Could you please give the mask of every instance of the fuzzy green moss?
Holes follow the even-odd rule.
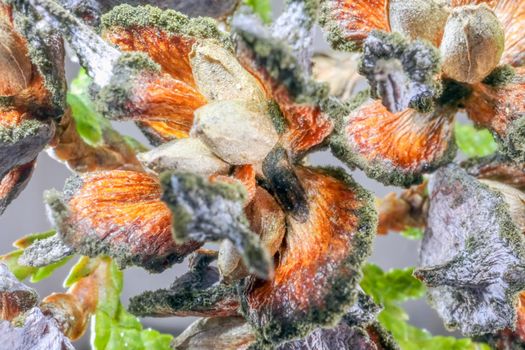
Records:
[[[319,23],[324,29],[327,34],[327,41],[333,49],[340,51],[353,52],[360,51],[362,48],[362,43],[351,40],[345,28],[343,28],[337,19],[333,18],[334,9],[333,8],[333,1],[329,1],[323,0],[320,9]]]
[[[114,27],[141,27],[156,28],[163,30],[172,35],[179,35],[203,39],[213,39],[227,48],[233,49],[233,46],[228,36],[218,29],[217,22],[210,18],[201,17],[197,18],[192,18],[173,10],[163,10],[149,5],[143,6],[132,6],[125,4],[114,7],[111,11],[102,16],[101,24],[102,30]]]
[[[484,84],[489,85],[493,87],[501,87],[506,85],[512,82],[512,81],[516,75],[516,71],[512,66],[507,64],[508,65],[502,65],[495,68],[483,81]]]

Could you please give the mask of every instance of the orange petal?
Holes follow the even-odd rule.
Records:
[[[472,92],[463,104],[469,117],[469,118],[479,125],[488,128],[499,137],[496,138],[502,147],[503,152],[515,161],[521,163],[525,162],[525,145],[524,141],[525,133],[525,69],[519,69],[516,76],[513,81],[506,85],[501,87],[494,87],[480,83],[472,86]]]
[[[335,154],[342,160],[350,165],[356,165],[365,171],[367,175],[386,184],[408,186],[422,180],[422,173],[434,170],[442,164],[451,160],[455,152],[453,133],[453,119],[455,110],[449,109],[426,114],[420,113],[410,109],[395,114],[388,111],[379,100],[365,103],[352,112],[346,119],[343,131],[333,138],[331,146]]]
[[[251,279],[247,284],[243,295],[245,312],[253,326],[268,341],[275,343],[305,335],[317,327],[334,324],[355,300],[355,290],[361,264],[370,251],[371,240],[375,233],[377,216],[373,208],[373,200],[369,193],[361,188],[342,172],[299,167],[297,173],[307,193],[310,205],[309,216],[305,222],[299,222],[288,216],[288,231],[285,237],[285,241],[277,258],[274,279],[269,281]]]
[[[525,30],[525,2],[518,0],[452,0],[451,6],[459,6],[471,4],[479,4],[484,3],[494,10],[496,15],[502,24],[505,32],[505,50],[501,62],[510,64],[517,67],[525,65],[525,37],[523,34]]]
[[[348,50],[354,50],[361,46],[362,43],[371,31],[378,30],[389,31],[388,8],[388,0],[327,0],[323,3],[321,22],[323,26],[328,33],[328,39],[333,47],[337,49]]]
[[[281,134],[281,144],[296,156],[303,154],[312,148],[321,144],[333,129],[333,121],[320,109],[320,97],[315,95],[323,95],[322,88],[313,81],[303,79],[304,75],[294,58],[275,43],[261,38],[255,38],[249,35],[244,35],[244,42],[239,42],[237,54],[240,61],[247,70],[259,80],[265,89],[269,98],[274,100],[276,104],[270,108],[273,119],[277,129]],[[271,48],[271,50],[259,51],[252,49],[259,42],[263,42]],[[287,57],[276,62],[272,57]],[[290,66],[286,66],[286,62],[291,62]]]
[[[171,213],[167,206],[160,200],[160,185],[157,178],[144,173],[120,170],[89,173],[83,176],[70,179],[66,185],[63,195],[52,191],[46,195],[48,208],[51,212],[53,221],[63,241],[84,255],[93,256],[104,254],[110,255],[122,266],[133,264],[141,266],[152,271],[161,271],[176,262],[180,262],[185,256],[198,248],[201,244],[191,241],[179,245],[173,241],[171,229]]]

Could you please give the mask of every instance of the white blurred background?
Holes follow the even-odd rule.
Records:
[[[31,233],[45,231],[51,228],[45,213],[42,194],[44,190],[53,188],[62,189],[64,182],[71,174],[68,169],[43,152],[39,157],[36,170],[30,183],[23,193],[8,208],[0,219],[0,255],[12,250],[11,243],[21,236]],[[419,242],[409,240],[397,234],[386,235],[375,238],[374,251],[370,260],[385,269],[413,266],[417,263]],[[127,305],[128,298],[144,291],[168,287],[176,277],[183,273],[186,267],[184,263],[160,274],[151,274],[139,268],[130,268],[125,271],[125,282],[122,300]],[[410,316],[410,322],[418,327],[425,328],[434,334],[449,334],[444,328],[441,321],[433,310],[422,300],[408,302],[404,305]],[[178,335],[194,318],[167,318],[161,319],[143,318],[143,326],[154,328],[162,332]],[[70,267],[77,260],[73,260],[65,266],[56,271],[53,276],[35,285],[28,282],[43,297],[51,293],[63,290],[62,283]],[[368,179],[360,171],[349,171],[363,186],[372,191],[379,197],[397,189],[386,187],[375,181]],[[147,145],[147,140],[132,123],[114,123],[115,127],[123,133],[134,137]],[[327,152],[319,152],[311,156],[310,163],[317,165],[343,165]],[[315,42],[316,49],[320,51],[330,51],[319,30]],[[78,350],[89,350],[89,333],[74,344]],[[68,62],[68,79],[74,78],[78,69],[76,64]],[[281,11],[283,0],[273,0],[274,15]]]

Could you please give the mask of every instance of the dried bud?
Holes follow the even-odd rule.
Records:
[[[147,152],[139,154],[138,158],[143,165],[158,173],[168,170],[174,170],[193,173],[205,176],[216,174],[224,174],[228,172],[230,166],[213,154],[203,142],[196,138],[187,138],[185,139],[175,140],[162,145]]]
[[[227,162],[235,165],[260,163],[272,149],[277,142],[279,137],[268,115],[241,100],[230,100],[211,103],[202,107],[195,111],[195,124],[192,131],[194,135],[199,137],[215,154]]]
[[[425,39],[437,46],[441,40],[446,22],[449,15],[449,11],[444,1],[440,0],[390,0],[388,4],[389,18],[391,31],[401,33],[411,39]]]
[[[475,83],[482,81],[499,63],[503,53],[505,36],[503,28],[495,14],[485,5],[470,5],[459,7],[454,9],[446,24],[442,42],[440,49],[443,59],[443,70],[446,75],[460,82]]]
[[[15,95],[28,86],[31,79],[32,70],[31,69],[31,64],[25,44],[20,36],[15,33],[7,17],[7,14],[0,10],[0,73],[2,77],[0,81],[0,95],[7,96]]]

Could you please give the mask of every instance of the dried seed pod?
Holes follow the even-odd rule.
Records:
[[[254,273],[262,278],[267,278],[272,272],[272,265],[267,252],[261,244],[259,237],[250,230],[243,209],[246,193],[242,185],[222,182],[211,182],[199,176],[189,173],[164,173],[161,178],[163,190],[162,200],[167,203],[173,214],[173,235],[177,241],[185,241],[190,238],[200,242],[209,241],[218,241],[227,239],[234,243],[237,249],[242,255],[244,261],[250,272]]]
[[[387,12],[389,0],[323,0],[321,3],[321,15],[320,22],[327,34],[328,40],[333,48],[337,50],[352,51],[359,49],[366,38],[372,30],[381,30],[385,31],[389,29],[389,21]]]
[[[433,109],[434,99],[440,92],[440,83],[434,78],[440,69],[440,59],[438,50],[426,42],[418,40],[410,42],[398,33],[373,32],[367,38],[364,44],[362,60],[358,71],[367,78],[371,87],[372,95],[381,98],[384,105],[389,111],[396,113],[406,110],[409,106],[421,112],[428,112]]]
[[[279,137],[269,116],[253,104],[248,104],[243,100],[229,100],[209,103],[195,111],[195,122],[192,132],[192,136],[197,137],[201,140],[219,157],[228,163],[236,165],[260,163],[272,149],[278,141]]]
[[[12,13],[6,5],[2,4],[0,8],[0,73],[2,77],[0,84],[0,96],[12,96],[17,94],[29,86],[32,76],[32,67],[25,41],[14,29],[10,19]]]
[[[50,218],[63,242],[81,254],[91,256],[106,254],[114,258],[120,266],[137,265],[154,272],[159,272],[180,261],[187,255],[202,245],[194,241],[189,241],[183,244],[176,244],[172,238],[171,225],[172,216],[167,206],[160,200],[161,190],[158,179],[148,174],[130,171],[115,170],[90,173],[69,179],[65,186],[64,193],[53,191],[46,192],[45,199]]]
[[[449,14],[449,10],[445,0],[388,0],[388,11],[390,30],[394,32],[398,32],[413,40],[418,39],[423,39],[427,40],[436,46],[439,46]]]
[[[0,321],[0,334],[2,334],[2,345],[9,349],[62,350],[73,350],[75,349],[69,340],[60,330],[55,320],[46,316],[37,308],[33,308],[26,313],[19,319],[17,323],[24,323],[20,328],[7,321]]]
[[[280,258],[276,261],[275,276],[270,282],[252,278],[245,280],[242,297],[243,312],[260,336],[267,342],[278,344],[283,341],[303,336],[316,328],[331,325],[339,320],[356,299],[356,285],[361,264],[370,251],[371,239],[375,234],[376,222],[377,218],[373,208],[373,200],[369,193],[362,189],[341,171],[327,170],[298,167],[296,171],[310,203],[310,210],[306,221],[301,222],[288,215],[287,222],[286,244],[280,249]],[[328,203],[339,203],[335,207]]]
[[[460,329],[464,335],[476,335],[495,332],[505,328],[514,328],[516,321],[516,300],[525,283],[523,267],[525,243],[524,232],[525,195],[520,191],[501,184],[488,186],[470,176],[459,167],[450,165],[437,171],[429,184],[430,194],[430,202],[427,226],[420,253],[420,266],[414,274],[428,285],[430,302],[450,329]]]
[[[504,0],[493,1],[495,0],[450,0],[450,6],[462,6],[472,4],[485,4],[493,10],[504,29],[505,33],[505,50],[501,62],[513,65],[515,67],[522,66],[525,62],[525,38],[522,34],[524,30],[525,4],[523,1]]]
[[[201,349],[241,350],[246,350],[256,341],[256,336],[252,329],[242,317],[215,317],[211,318],[203,318],[196,321],[189,326],[184,332],[174,339],[172,346],[176,349],[182,350]]]
[[[5,320],[10,321],[27,311],[36,306],[38,302],[38,294],[34,289],[30,288],[18,281],[5,264],[0,263],[0,320]]]
[[[499,63],[503,53],[505,36],[501,24],[495,14],[486,5],[468,5],[453,9],[445,27],[443,38],[440,48],[443,59],[443,72],[449,77],[455,80],[472,84],[482,81]]]
[[[455,109],[447,107],[437,110],[431,113],[419,113],[411,109],[395,114],[390,112],[378,101],[366,102],[351,112],[344,111],[341,121],[342,127],[330,138],[330,146],[333,152],[337,157],[350,166],[357,166],[365,171],[368,176],[388,185],[408,186],[422,181],[422,173],[431,171],[452,160],[456,152],[456,148],[453,136],[453,121]]]
[[[163,289],[145,292],[130,299],[129,312],[141,317],[148,316],[158,317],[179,316],[222,317],[238,316],[239,300],[236,287],[219,283],[219,273],[216,267],[208,266],[215,257],[211,259],[208,255],[204,257],[191,255],[190,257],[198,260],[196,264],[190,262],[189,271],[175,280],[169,289]]]
[[[327,89],[309,78],[308,74],[302,70],[300,65],[290,50],[282,41],[267,36],[265,32],[261,32],[251,26],[251,22],[233,21],[234,29],[238,33],[237,56],[242,65],[262,83],[269,99],[274,101],[270,110],[271,117],[277,131],[281,134],[280,141],[294,159],[300,157],[313,148],[321,145],[325,139],[332,131],[334,126],[332,121],[321,108],[327,98]]]
[[[266,98],[264,90],[258,81],[242,67],[235,57],[232,52],[219,45],[207,42],[194,44],[190,57],[190,64],[197,89],[202,93],[209,102],[232,100],[241,100],[251,105],[258,106],[266,106]]]
[[[226,163],[212,153],[209,149],[203,142],[196,138],[185,138],[187,139],[174,140],[159,146],[147,152],[138,154],[138,158],[144,166],[158,173],[169,170],[173,171],[192,172],[199,175],[208,176],[216,174],[225,174],[230,170],[230,165]]]

